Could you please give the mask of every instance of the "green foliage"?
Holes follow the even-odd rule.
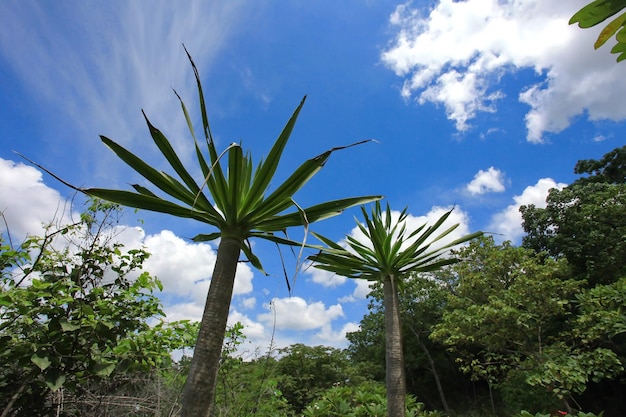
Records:
[[[370,216],[364,207],[361,208],[365,223],[357,222],[357,226],[364,236],[366,240],[360,241],[351,236],[346,237],[350,249],[345,248],[329,239],[314,233],[327,247],[317,254],[310,257],[316,268],[326,270],[346,277],[364,279],[381,283],[386,277],[391,276],[398,280],[399,286],[410,273],[433,271],[458,261],[456,259],[442,256],[451,248],[468,241],[482,234],[482,232],[476,232],[444,244],[440,242],[460,225],[456,224],[444,230],[440,229],[451,214],[452,210],[445,213],[432,225],[427,227],[426,223],[409,233],[406,229],[407,207],[402,211],[397,219],[392,219],[391,209],[388,204],[383,213],[380,203],[376,201]]]
[[[595,26],[618,13],[626,7],[626,0],[595,0],[578,11],[569,21],[570,24],[578,23],[579,27],[583,28],[587,28]],[[598,37],[593,47],[597,49],[605,43],[614,35],[617,43],[610,52],[618,54],[617,61],[619,62],[626,59],[626,13],[623,13],[606,25]]]
[[[380,304],[370,303],[369,311],[361,320],[359,324],[359,330],[355,332],[350,332],[345,335],[350,343],[347,349],[348,354],[353,362],[361,364],[368,370],[369,378],[378,381],[384,381],[385,375],[385,341],[384,314],[381,300]]]
[[[554,257],[565,257],[571,266],[573,275],[579,279],[586,280],[589,286],[597,284],[609,284],[626,275],[626,242],[623,238],[626,234],[626,182],[626,146],[612,151],[599,160],[584,160],[577,163],[575,170],[577,174],[592,174],[581,178],[562,190],[552,189],[548,195],[545,208],[538,208],[532,205],[521,207],[524,229],[527,234],[523,239],[523,245],[538,252],[544,251]]]
[[[598,344],[598,333],[606,337],[609,330],[582,326],[574,312],[576,296],[580,296],[580,300],[588,300],[581,291],[579,281],[567,279],[567,266],[564,260],[555,260],[536,255],[527,249],[512,247],[507,243],[497,247],[490,237],[472,243],[456,254],[465,261],[452,267],[457,277],[442,322],[437,325],[432,337],[447,344],[458,357],[461,369],[477,378],[486,379],[495,384],[523,376],[527,384],[541,386],[559,398],[584,391],[588,382],[614,377],[624,369],[614,352]]]
[[[543,210],[532,206],[521,207],[524,223],[524,227],[528,234],[523,240],[524,246],[540,251],[545,251],[556,257],[562,256],[567,259],[572,269],[572,274],[585,281],[590,285],[610,283],[621,277],[626,275],[626,259],[623,255],[626,250],[626,242],[623,238],[626,233],[626,218],[623,214],[626,210],[626,184],[612,184],[592,182],[584,185],[574,185],[560,190],[552,189],[547,198],[547,205]]]
[[[337,385],[354,385],[364,380],[360,373],[360,369],[352,364],[346,352],[331,347],[319,346],[312,347],[301,344],[295,344],[280,350],[278,360],[276,364],[276,372],[278,380],[278,387],[296,413],[300,411],[323,391]]]
[[[160,303],[154,292],[161,289],[160,281],[139,269],[148,255],[143,249],[126,251],[114,240],[113,227],[119,215],[119,207],[95,200],[77,223],[54,230],[52,224],[43,238],[30,237],[17,249],[0,241],[0,263],[2,270],[0,293],[0,382],[3,405],[25,415],[33,412],[32,403],[35,398],[40,406],[45,406],[47,393],[61,388],[78,393],[84,384],[117,374],[159,366],[171,362],[170,355],[171,350],[192,345],[198,327],[185,321],[168,325],[162,321],[151,327],[146,320],[164,316]]]
[[[497,247],[489,236],[476,241],[455,253],[465,261],[453,267],[455,281],[451,282],[452,291],[441,322],[436,327],[431,337],[453,347],[461,362],[461,369],[477,377],[495,382],[503,379],[510,370],[522,366],[522,362],[533,361],[547,342],[551,331],[559,328],[560,322],[569,315],[568,300],[578,285],[574,282],[564,281],[566,263],[549,260],[544,264],[529,250],[512,247],[509,242]],[[531,366],[527,362],[523,368]]]
[[[580,411],[574,414],[569,414],[565,412],[561,411],[557,411],[557,415],[569,416],[576,417],[603,417],[603,412],[598,413],[600,414],[588,413]],[[539,413],[533,414],[523,409],[519,414],[513,417],[551,417],[555,415],[549,413],[545,414],[543,413]]]
[[[599,285],[584,292],[576,295],[576,302],[579,308],[579,314],[577,318],[577,327],[584,336],[584,342],[591,343],[604,342],[609,346],[616,336],[626,333],[626,313],[623,308],[626,304],[626,276],[613,283],[608,285]]]
[[[267,356],[246,361],[238,351],[242,346],[246,338],[242,331],[244,326],[238,322],[227,329],[226,335],[222,352],[222,358],[218,378],[215,409],[214,413],[219,416],[246,417],[250,416],[265,417],[272,417],[276,415],[288,416],[292,415],[290,406],[278,387],[277,380],[275,375],[276,361],[271,357]]]
[[[626,183],[626,146],[615,149],[607,153],[599,160],[590,159],[578,161],[573,171],[578,175],[589,174],[589,176],[577,179],[574,184],[583,185],[592,182],[598,182],[610,184],[622,184]]]
[[[339,385],[331,388],[321,393],[318,398],[304,409],[302,413],[303,417],[387,417],[387,409],[384,385],[370,381],[354,386],[343,386]],[[424,411],[422,403],[417,402],[413,396],[407,396],[406,401],[406,415],[409,417],[442,417],[444,414],[434,411]]]

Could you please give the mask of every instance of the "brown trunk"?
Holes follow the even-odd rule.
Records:
[[[400,321],[399,306],[397,290],[394,275],[386,276],[383,284],[384,296],[384,306],[386,345],[386,380],[387,402],[387,417],[404,417],[406,412],[405,400],[406,388],[403,354],[401,327]]]
[[[424,352],[427,358],[431,372],[435,380],[435,381],[443,408],[446,415],[450,415],[450,411],[442,386],[436,367],[434,360],[431,355],[425,343],[421,339],[419,333],[412,327],[410,328],[416,337],[420,346]]]
[[[241,241],[234,238],[223,238],[218,247],[217,258],[201,322],[200,329],[189,372],[183,391],[182,408],[182,417],[209,417],[212,411],[223,342],[233,290],[235,276],[241,248]]]

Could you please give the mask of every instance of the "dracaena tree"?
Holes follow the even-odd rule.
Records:
[[[301,245],[281,234],[291,227],[302,226],[307,227],[311,223],[340,214],[344,209],[380,199],[381,196],[354,197],[324,202],[307,208],[299,207],[293,196],[321,169],[333,152],[356,144],[334,148],[304,162],[285,180],[272,190],[270,186],[282,155],[305,99],[298,106],[273,145],[266,158],[254,166],[251,156],[244,153],[240,145],[232,144],[221,153],[218,152],[209,125],[199,73],[189,53],[187,53],[195,75],[199,96],[199,103],[206,149],[201,147],[185,105],[177,94],[195,145],[196,158],[203,178],[198,182],[183,164],[164,134],[150,123],[144,114],[152,139],[178,177],[157,170],[129,151],[107,137],[101,136],[102,141],[127,164],[160,191],[154,192],[141,185],[133,184],[134,191],[93,188],[78,189],[83,193],[130,207],[164,213],[178,217],[194,219],[214,230],[209,233],[196,235],[194,241],[208,241],[219,239],[217,256],[193,357],[183,393],[182,416],[194,417],[211,415],[223,341],[232,295],[235,276],[241,251],[254,267],[263,272],[262,264],[252,251],[251,238],[265,239],[278,244]],[[227,160],[227,169],[223,168],[222,158]]]
[[[346,248],[326,237],[314,233],[326,246],[316,254],[309,257],[315,267],[346,277],[364,279],[382,284],[386,346],[386,365],[387,415],[397,417],[406,416],[405,401],[406,393],[398,292],[407,278],[413,273],[433,271],[457,262],[455,258],[442,256],[451,248],[479,236],[481,232],[472,233],[446,243],[443,239],[450,235],[459,225],[455,224],[445,229],[441,228],[453,211],[447,212],[431,225],[424,224],[412,231],[407,229],[407,207],[397,217],[393,214],[388,204],[384,212],[377,201],[369,215],[365,208],[361,207],[365,223],[357,222],[358,229],[365,235],[363,240],[350,236],[346,236]]]

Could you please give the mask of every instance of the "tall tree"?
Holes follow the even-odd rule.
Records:
[[[393,215],[388,204],[384,212],[379,202],[375,203],[370,216],[366,209],[362,207],[365,224],[357,222],[357,226],[364,236],[365,241],[360,241],[351,236],[347,236],[347,248],[323,236],[314,234],[327,246],[317,254],[309,257],[315,267],[332,272],[345,277],[362,279],[382,283],[385,320],[387,412],[389,416],[402,417],[406,415],[405,400],[406,390],[398,293],[399,288],[412,273],[433,271],[457,262],[455,258],[442,256],[451,248],[483,234],[479,232],[461,237],[448,243],[439,242],[459,226],[456,224],[442,231],[440,229],[453,211],[448,211],[431,226],[424,224],[415,230],[409,232],[406,225],[407,207],[397,216]]]
[[[533,205],[521,207],[524,229],[527,234],[523,239],[523,246],[534,249],[538,252],[544,251],[554,257],[565,257],[568,261],[573,273],[577,278],[587,280],[588,285],[609,284],[626,275],[626,242],[623,238],[626,232],[626,146],[611,151],[598,160],[580,160],[575,167],[575,173],[586,174],[562,190],[552,189],[547,198],[545,208],[538,208]]]
[[[455,254],[465,261],[451,267],[455,278],[450,282],[451,292],[443,317],[431,336],[451,347],[461,364],[461,369],[479,379],[484,379],[497,386],[511,388],[511,383],[524,386],[526,391],[531,391],[529,386],[543,387],[536,398],[527,398],[530,402],[521,406],[540,406],[540,398],[548,395],[566,402],[571,394],[584,392],[588,383],[614,377],[622,372],[623,368],[617,355],[611,348],[612,338],[626,330],[623,313],[616,306],[623,301],[623,295],[618,295],[623,283],[606,291],[587,293],[581,290],[581,281],[570,278],[566,260],[562,258],[557,260],[524,248],[511,246],[509,241],[497,246],[491,237],[477,240]],[[518,396],[524,389],[518,389]]]
[[[440,321],[447,296],[447,290],[438,278],[439,273],[415,274],[404,280],[403,288],[399,293],[399,299],[403,339],[404,358],[407,383],[407,392],[411,392],[432,408],[442,408],[446,414],[451,414],[445,392],[455,390],[464,378],[457,370],[450,356],[446,354],[444,346],[429,339],[429,335],[435,325]],[[361,320],[358,331],[346,334],[350,343],[348,350],[353,360],[367,363],[368,368],[378,380],[384,380],[384,367],[385,357],[384,340],[385,336],[384,321],[383,291],[380,285],[375,285],[369,295],[368,313]],[[435,399],[439,396],[439,402]]]
[[[78,189],[86,194],[130,207],[164,213],[178,217],[194,219],[217,230],[210,233],[197,235],[193,241],[211,241],[219,238],[217,258],[208,293],[188,378],[183,393],[182,417],[194,417],[211,415],[223,341],[233,290],[235,276],[241,251],[254,267],[264,272],[260,261],[252,251],[251,238],[265,239],[275,243],[299,246],[299,243],[277,235],[292,227],[302,226],[306,229],[311,223],[340,214],[344,209],[380,199],[381,196],[355,197],[325,202],[303,209],[294,201],[294,195],[322,168],[333,152],[355,145],[333,148],[303,163],[283,182],[274,189],[269,190],[281,157],[305,100],[300,103],[282,131],[265,159],[255,168],[250,154],[244,154],[240,145],[233,143],[222,154],[227,154],[228,166],[225,172],[222,167],[221,155],[217,150],[210,128],[199,73],[191,57],[187,52],[196,78],[203,131],[208,152],[208,159],[204,156],[185,105],[177,94],[195,145],[197,161],[204,178],[200,184],[194,179],[175,152],[166,136],[145,117],[152,139],[180,180],[147,164],[140,158],[105,136],[101,136],[102,141],[127,164],[175,202],[161,196],[139,184],[133,184],[134,191],[94,188]]]

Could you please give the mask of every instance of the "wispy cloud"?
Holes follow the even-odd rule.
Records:
[[[528,142],[543,142],[545,132],[557,133],[567,128],[573,117],[586,113],[591,120],[607,119],[620,120],[626,117],[626,109],[621,104],[626,88],[623,82],[623,68],[617,65],[607,48],[594,52],[593,43],[599,29],[584,30],[567,24],[571,15],[587,2],[583,0],[552,2],[537,0],[468,0],[462,1],[440,0],[428,11],[414,7],[409,3],[398,6],[389,21],[397,31],[391,46],[381,54],[383,62],[398,75],[405,79],[402,94],[406,98],[415,98],[421,103],[430,102],[444,105],[448,118],[454,121],[459,132],[468,129],[470,121],[480,112],[493,112],[504,93],[498,89],[498,81],[507,74],[523,69],[535,70],[539,82],[520,89],[519,100],[531,107],[525,117]]]
[[[162,0],[143,2],[112,1],[96,3],[77,1],[51,2],[19,1],[10,0],[1,3],[0,54],[27,87],[36,101],[44,100],[57,110],[56,118],[61,118],[65,130],[58,146],[70,149],[81,145],[83,140],[96,141],[98,134],[104,134],[127,146],[133,146],[149,138],[139,110],[143,108],[157,127],[164,123],[176,146],[185,154],[192,152],[184,119],[171,88],[175,88],[188,101],[197,100],[193,75],[182,47],[184,42],[202,71],[208,71],[245,10],[242,1],[210,2],[198,0],[185,2],[185,7]]]

